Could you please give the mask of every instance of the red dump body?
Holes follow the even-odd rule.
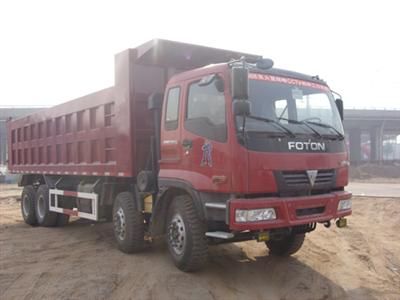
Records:
[[[246,54],[217,49],[162,40],[153,40],[136,48],[125,50],[115,56],[115,86],[56,106],[26,117],[8,122],[9,171],[15,173],[28,173],[109,176],[131,177],[136,175],[144,166],[150,150],[149,137],[153,132],[153,122],[151,112],[146,108],[149,95],[156,92],[162,93],[169,78],[179,72],[239,57]]]
[[[123,109],[126,104],[117,100],[113,88],[109,88],[98,92],[54,107],[49,109],[45,109],[33,115],[10,122],[9,129],[11,131],[9,145],[9,167],[11,171],[25,173],[67,174],[92,175],[126,175],[131,174],[131,164],[129,155],[118,155],[117,149],[126,147],[129,149],[130,140],[126,129],[121,122],[127,114]]]

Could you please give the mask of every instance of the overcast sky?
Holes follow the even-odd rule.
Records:
[[[114,54],[129,47],[133,47],[154,38],[161,38],[258,54],[272,58],[275,62],[275,66],[319,76],[327,81],[331,88],[342,94],[346,107],[373,108],[400,108],[400,22],[398,1],[246,1],[179,1],[165,0],[158,3],[149,0],[135,1],[73,1],[36,1],[0,0],[0,105],[53,105],[114,85]]]

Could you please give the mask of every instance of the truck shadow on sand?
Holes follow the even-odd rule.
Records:
[[[295,256],[289,257],[277,257],[269,254],[267,248],[263,249],[262,245],[252,242],[243,243],[229,244],[210,247],[209,263],[203,274],[207,276],[213,276],[217,275],[227,286],[237,291],[239,295],[243,295],[242,299],[250,296],[261,299],[376,299],[372,295],[370,290],[365,290],[362,287],[353,291],[346,291],[336,283],[308,265],[299,260],[301,255],[308,255],[305,253],[300,253]],[[255,251],[251,247],[258,248]]]

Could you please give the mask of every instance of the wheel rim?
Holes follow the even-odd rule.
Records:
[[[39,219],[43,219],[45,214],[45,200],[43,196],[44,195],[40,195],[37,200],[37,211]]]
[[[186,232],[185,225],[182,218],[179,214],[176,214],[172,219],[169,226],[168,231],[168,237],[169,243],[172,249],[177,255],[181,255],[183,252],[185,247],[186,241]]]
[[[125,215],[123,209],[120,207],[117,211],[114,223],[115,229],[117,235],[120,240],[124,240],[125,239],[126,231],[126,226]]]
[[[28,195],[24,195],[23,199],[22,200],[22,204],[23,212],[25,216],[28,216],[30,211],[30,200]]]

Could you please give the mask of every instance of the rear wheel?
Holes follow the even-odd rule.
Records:
[[[289,256],[297,252],[301,247],[304,241],[305,237],[305,233],[301,233],[303,234],[291,234],[281,239],[277,240],[271,240],[266,242],[266,244],[271,254],[279,256]]]
[[[143,213],[137,210],[134,201],[133,195],[129,192],[123,192],[118,194],[115,201],[113,209],[113,215],[114,235],[118,245],[118,247],[122,252],[129,253],[140,252],[144,247],[144,234],[145,230]]]
[[[57,222],[57,213],[49,211],[49,190],[47,186],[45,185],[41,185],[38,189],[36,194],[35,209],[37,221],[40,226],[49,227],[51,227],[56,226]]]
[[[25,186],[22,192],[21,199],[21,210],[23,218],[26,224],[33,225],[37,225],[37,221],[35,211],[35,202],[36,192],[33,186]]]
[[[207,240],[205,234],[205,226],[200,220],[190,197],[185,195],[182,195],[175,198],[169,209],[167,228],[167,241],[169,251],[176,266],[183,271],[188,272],[197,270],[201,268],[205,265],[207,258]]]

